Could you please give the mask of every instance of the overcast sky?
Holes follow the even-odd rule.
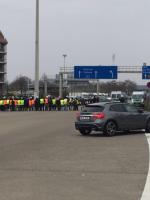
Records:
[[[59,68],[63,65],[63,54],[67,54],[66,63],[68,67],[76,65],[112,65],[112,55],[115,54],[115,65],[125,65],[129,66],[134,65],[142,65],[143,61],[150,65],[150,25],[149,21],[150,17],[150,0],[40,0],[40,75],[45,73],[50,77],[59,72]],[[36,0],[0,0],[0,29],[8,41],[8,80],[11,81],[18,75],[26,75],[33,79],[34,79],[35,35],[35,6]],[[139,75],[139,82],[141,77],[140,75]],[[134,78],[132,74],[131,79]]]

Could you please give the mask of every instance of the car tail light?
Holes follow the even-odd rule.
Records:
[[[93,118],[96,119],[104,119],[105,118],[105,114],[102,112],[100,113],[93,113]]]

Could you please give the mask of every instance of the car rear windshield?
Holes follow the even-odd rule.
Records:
[[[84,112],[102,112],[104,109],[104,107],[102,106],[87,106],[81,111]]]

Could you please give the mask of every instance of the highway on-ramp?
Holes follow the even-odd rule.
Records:
[[[64,112],[47,111],[43,112],[0,112],[0,200],[140,200],[142,195],[146,180],[149,166],[149,152],[147,139],[144,133],[139,132],[128,134],[120,134],[114,137],[105,137],[100,134],[95,134],[91,136],[81,136],[74,128],[75,112]]]

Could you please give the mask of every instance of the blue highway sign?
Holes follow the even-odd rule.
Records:
[[[74,78],[77,79],[117,79],[117,66],[74,66]]]
[[[150,79],[150,66],[143,66],[142,69],[142,79]]]

